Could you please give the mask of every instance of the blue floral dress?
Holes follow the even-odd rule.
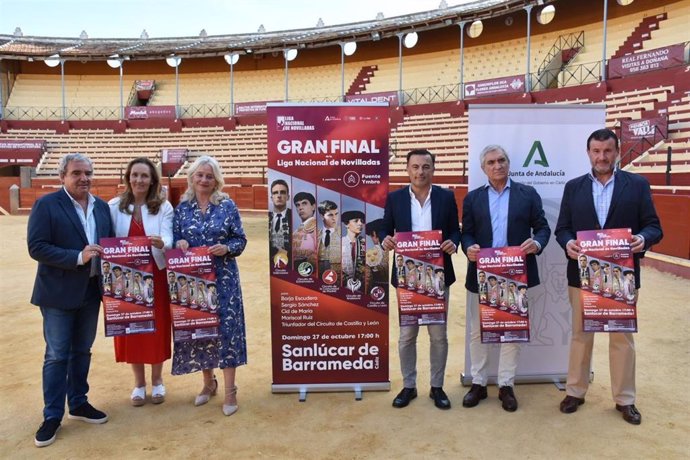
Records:
[[[217,205],[209,203],[205,213],[201,211],[196,200],[182,202],[176,208],[173,223],[174,242],[183,239],[192,247],[207,245],[224,244],[229,247],[228,255],[214,258],[217,278],[217,289],[219,297],[220,337],[216,339],[206,339],[174,343],[172,374],[177,375],[192,373],[203,369],[237,367],[247,363],[246,336],[244,313],[238,266],[235,258],[243,252],[247,241],[236,205],[232,200],[225,198]]]

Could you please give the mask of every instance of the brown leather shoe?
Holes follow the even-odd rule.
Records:
[[[472,384],[471,388],[468,392],[463,399],[463,407],[473,407],[479,404],[480,400],[487,398],[487,387],[476,384]]]
[[[513,387],[509,386],[503,386],[499,388],[499,392],[498,396],[502,403],[502,408],[509,412],[513,412],[517,410],[518,406],[518,402],[514,394]]]
[[[560,411],[567,414],[569,413],[573,413],[577,411],[579,405],[585,404],[585,398],[579,398],[567,395],[560,404]]]
[[[616,405],[616,409],[622,413],[622,418],[627,422],[631,424],[637,425],[641,424],[641,413],[637,409],[634,404],[630,405]]]

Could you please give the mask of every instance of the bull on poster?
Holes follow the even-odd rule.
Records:
[[[637,332],[636,292],[634,270],[634,263],[631,248],[632,235],[630,229],[601,229],[603,230],[581,231],[577,233],[577,242],[580,247],[579,268],[581,287],[581,299],[583,315],[583,332]]]
[[[212,255],[208,253],[208,246],[190,247],[186,252],[179,249],[172,249],[165,252],[168,271],[168,283],[173,331],[173,340],[177,342],[218,337],[219,318],[218,313],[219,303],[216,284],[216,274]]]
[[[154,299],[153,277],[154,263],[149,237],[128,237],[126,238],[102,238],[99,243],[103,248],[101,263],[103,286],[103,297],[105,328],[106,337],[144,333],[151,333],[155,331]]]
[[[446,295],[443,260],[443,254],[440,248],[442,240],[442,232],[438,230],[414,232],[400,232],[396,233],[395,265],[400,326],[442,324],[446,323]]]
[[[308,105],[268,104],[268,218],[273,370],[273,391],[332,390],[357,388],[388,389],[388,254],[381,248],[379,237],[388,185],[388,144],[389,124],[388,107],[380,104],[331,104]]]
[[[530,342],[529,316],[529,300],[527,296],[527,289],[528,285],[525,254],[518,246],[497,248],[484,248],[480,250],[477,259],[477,269],[481,335],[482,343]]]

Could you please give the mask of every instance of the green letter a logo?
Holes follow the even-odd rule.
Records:
[[[548,167],[549,165],[541,143],[538,139],[533,144],[528,155],[528,156],[523,165],[523,167],[528,167],[536,151],[539,153],[539,159],[535,160],[534,163],[544,167]]]

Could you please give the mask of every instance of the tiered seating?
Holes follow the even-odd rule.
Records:
[[[22,130],[9,130],[8,134],[0,135],[0,139],[34,138],[38,136],[47,140],[48,150],[37,169],[37,176],[57,178],[57,166],[60,158],[66,153],[79,152],[88,155],[94,163],[95,174],[99,177],[119,177],[128,161],[137,156],[145,156],[157,161],[162,148],[189,148],[189,158],[193,161],[198,155],[207,154],[217,157],[230,178],[249,177],[262,178],[265,165],[266,139],[265,126],[257,128],[253,127],[239,127],[234,131],[226,131],[222,128],[185,128],[179,133],[172,133],[167,129],[129,129],[126,133],[116,134],[109,130],[71,130],[69,134],[57,134],[53,131],[39,133]]]
[[[651,111],[656,109],[656,103],[667,101],[667,97],[674,89],[673,85],[661,86],[655,88],[651,88],[607,94],[605,101],[607,107],[606,112],[606,123],[607,127],[612,128],[618,126],[621,121],[640,119],[645,111]]]
[[[405,117],[404,121],[391,131],[390,142],[391,151],[396,154],[390,163],[389,172],[393,180],[402,176],[406,176],[406,155],[408,151],[418,148],[425,148],[435,154],[436,158],[435,176],[464,176],[468,155],[468,146],[467,142],[468,130],[468,119],[466,115],[462,117],[453,117],[447,113],[437,113],[439,114],[415,115]]]
[[[688,42],[688,19],[690,16],[690,3],[686,2],[677,2],[669,5],[664,8],[667,13],[667,19],[661,23],[659,29],[651,32],[651,39],[643,43],[643,49],[654,49],[675,44]]]
[[[289,100],[337,100],[341,92],[341,68],[339,64],[310,67],[295,67],[289,69]],[[270,69],[255,71],[234,71],[234,102],[279,101],[284,100],[285,78],[284,69]],[[180,83],[179,96],[181,105],[214,104],[226,104],[230,102],[229,72],[179,74]],[[157,80],[157,90],[152,98],[151,105],[174,105],[176,97],[175,78],[168,75],[164,78]],[[348,86],[360,70],[360,65],[350,63],[345,65],[345,81]]]
[[[675,104],[668,108],[668,139],[660,144],[657,148],[653,149],[633,162],[630,169],[638,173],[663,173],[666,171],[667,153],[668,146],[672,148],[671,167],[672,172],[690,172],[690,95],[687,95]]]

